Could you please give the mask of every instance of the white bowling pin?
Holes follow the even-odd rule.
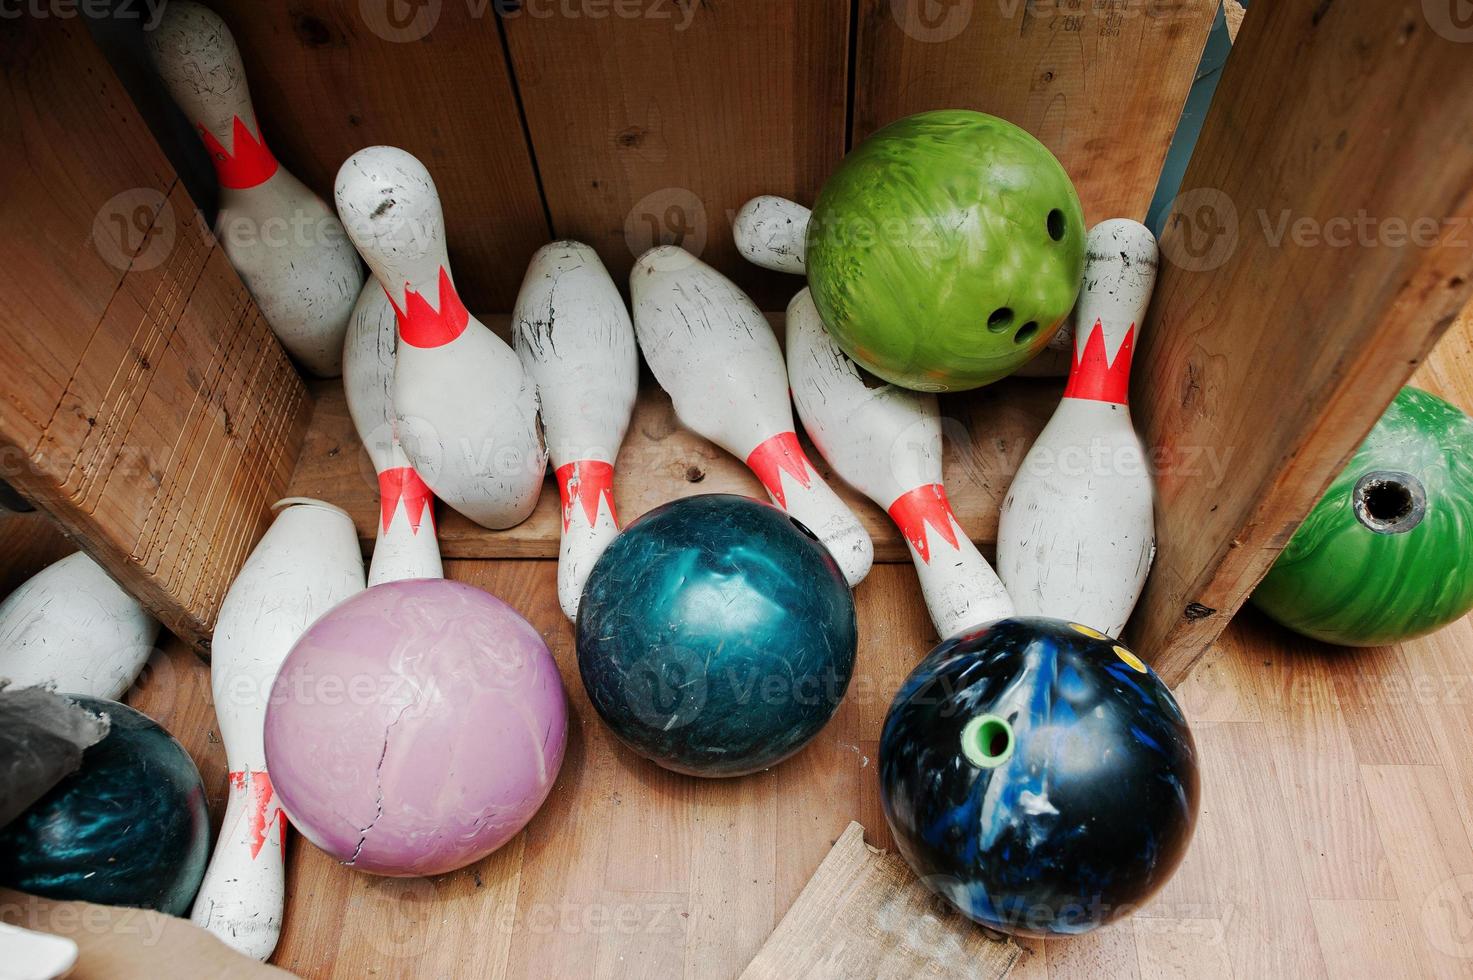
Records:
[[[43,569],[13,592],[0,606],[0,680],[8,680],[17,687],[51,684],[59,691],[117,700],[131,687],[153,650],[160,628],[159,622],[87,555],[79,551]]]
[[[785,363],[769,323],[746,294],[725,277],[677,246],[660,246],[641,255],[630,275],[634,323],[639,345],[658,382],[669,394],[681,423],[746,462],[761,481],[772,501],[807,527],[827,546],[851,586],[859,584],[873,561],[873,544],[862,525],[818,474],[801,447],[795,434]]]
[[[443,568],[436,535],[433,494],[412,467],[397,438],[392,398],[396,341],[396,319],[391,303],[375,279],[365,285],[352,314],[343,352],[343,378],[348,410],[376,471],[382,509],[376,527],[376,540],[369,568],[368,585],[413,578],[442,578]]]
[[[75,941],[65,936],[33,931],[5,923],[0,923],[0,977],[4,980],[53,980],[68,975],[75,967],[80,951]]]
[[[291,497],[274,505],[282,508],[230,587],[222,603],[212,643],[211,678],[217,720],[227,755],[229,774],[228,798],[221,831],[190,919],[242,953],[265,961],[274,950],[280,931],[284,905],[286,817],[277,800],[266,768],[263,742],[265,713],[275,676],[294,643],[311,623],[332,607],[365,587],[362,559],[352,519],[330,503]]]
[[[221,189],[215,234],[280,342],[310,373],[325,377],[337,376],[348,319],[364,279],[362,267],[338,220],[325,203],[278,163],[266,145],[254,111],[240,55],[230,31],[218,16],[198,3],[170,0],[156,29],[146,32],[146,43],[158,71],[173,98],[199,132],[215,166]]]
[[[1004,501],[1000,516],[997,568],[1020,614],[1065,618],[1118,637],[1135,606],[1154,557],[1153,486],[1141,441],[1133,428],[1127,403],[1132,355],[1155,282],[1159,255],[1153,234],[1139,222],[1111,218],[1089,231],[1082,290],[1075,311],[1074,361],[1061,404],[1028,453]]]
[[[789,304],[786,321],[788,376],[800,419],[821,454],[841,477],[887,511],[905,536],[931,617],[941,639],[952,636],[969,627],[1011,616],[1014,608],[1000,580],[956,520],[942,483],[942,434],[936,396],[868,379],[828,335],[807,288]]]
[[[749,200],[738,212],[734,221],[733,234],[739,252],[750,262],[771,270],[801,275],[806,272],[806,234],[811,215],[811,210],[786,198],[764,195]]]
[[[339,213],[351,237],[394,306],[399,330],[393,398],[399,440],[415,469],[439,498],[476,523],[495,530],[514,526],[529,516],[540,494],[547,458],[538,421],[535,386],[512,349],[469,312],[459,298],[449,269],[442,209],[433,180],[421,162],[400,148],[377,146],[357,151],[338,170],[335,195]]]
[[[619,530],[613,492],[614,464],[628,426],[638,390],[638,356],[633,327],[622,297],[593,248],[575,241],[558,241],[543,247],[533,256],[520,290],[513,318],[515,348],[539,392],[542,419],[560,493],[563,528],[559,553],[558,590],[560,605],[570,620],[575,620],[583,586],[592,567]]]

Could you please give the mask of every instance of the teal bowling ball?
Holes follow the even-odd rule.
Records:
[[[195,764],[181,745],[152,719],[123,704],[82,695],[69,695],[69,699],[94,713],[107,715],[111,723],[108,735],[85,750],[79,767],[0,831],[0,884],[47,898],[151,909],[177,916],[186,915],[204,876],[209,852],[209,823],[204,787]]]
[[[777,508],[745,497],[717,494],[686,498],[658,507],[624,529],[595,564],[581,598],[576,626],[579,671],[593,707],[618,738],[635,752],[675,772],[708,777],[737,776],[769,768],[801,749],[832,718],[850,682],[858,645],[854,601],[836,561],[810,531]]]

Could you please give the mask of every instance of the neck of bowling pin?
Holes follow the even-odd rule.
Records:
[[[263,960],[275,949],[284,902],[286,819],[267,772],[263,769],[231,771],[227,803],[221,830],[205,876],[193,905],[192,919],[241,953]]]
[[[1077,321],[1072,362],[1064,397],[1123,405],[1128,404],[1130,374],[1137,329],[1135,320],[1123,321],[1113,317],[1081,316]]]
[[[443,250],[439,254],[411,262],[386,264],[382,270],[375,264],[374,270],[394,308],[400,341],[417,350],[443,347],[458,338],[468,327],[470,320],[468,311],[459,296],[448,268]]]
[[[999,578],[957,522],[943,486],[937,483],[917,487],[899,496],[886,509],[906,539],[928,609],[939,636],[945,639],[969,627],[1012,616],[1014,608]]]
[[[558,467],[555,472],[561,501],[563,534],[576,534],[595,531],[618,530],[618,521],[613,492],[614,468],[612,463],[598,459],[585,459],[566,463]]]
[[[433,494],[412,467],[396,441],[392,444],[394,465],[378,473],[381,510],[367,583],[370,587],[386,582],[425,578],[443,578],[443,567],[437,539]]]

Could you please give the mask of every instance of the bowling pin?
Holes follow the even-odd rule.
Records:
[[[160,628],[159,622],[87,555],[79,551],[43,569],[13,592],[0,606],[0,677],[18,687],[52,684],[59,691],[117,700],[131,687],[153,651]]]
[[[376,526],[376,539],[368,574],[368,585],[413,578],[443,578],[443,569],[436,535],[433,494],[412,467],[398,440],[392,402],[396,340],[396,320],[390,301],[375,279],[364,286],[352,315],[343,351],[343,379],[349,414],[375,468],[380,495],[380,514]]]
[[[242,953],[265,961],[276,946],[284,908],[286,821],[265,766],[263,721],[274,678],[295,641],[322,613],[365,587],[362,559],[352,519],[336,506],[304,498],[279,500],[277,516],[225,594],[212,641],[211,678],[217,720],[226,751],[229,773],[228,799],[220,834],[190,919]]]
[[[240,55],[230,31],[217,15],[195,2],[170,0],[156,29],[144,33],[153,63],[176,103],[195,126],[215,166],[221,190],[215,234],[278,339],[308,372],[325,377],[338,376],[348,319],[364,279],[363,269],[337,218],[325,203],[278,163],[266,145],[254,111]]]
[[[685,426],[746,462],[759,478],[772,501],[812,531],[829,549],[852,588],[865,577],[873,561],[873,545],[865,529],[815,470],[796,438],[783,356],[767,320],[748,297],[728,279],[679,247],[663,246],[649,250],[636,263],[631,275],[634,324],[639,346],[658,381],[671,397],[677,417]]]
[[[68,937],[29,930],[0,921],[0,976],[9,980],[51,980],[69,975],[75,966],[80,953],[76,942]]]
[[[786,319],[788,376],[800,419],[814,444],[838,475],[885,509],[903,533],[916,568],[928,610],[941,638],[951,637],[969,627],[1011,616],[1014,609],[1003,585],[956,520],[942,483],[942,434],[936,396],[868,379],[827,334],[807,288],[790,302]]]
[[[776,271],[801,275],[806,273],[806,237],[811,211],[798,203],[776,196],[764,195],[749,200],[738,212],[734,221],[733,233],[738,250],[747,260],[759,266]]]
[[[402,149],[376,145],[357,152],[343,164],[336,178],[335,195],[340,217],[395,310],[398,331],[393,401],[398,437],[412,465],[436,496],[471,520],[493,530],[515,526],[530,514],[541,490],[547,459],[538,420],[535,387],[512,348],[468,312],[459,298],[449,269],[442,209],[433,180],[421,162]]]
[[[1062,402],[1024,459],[999,514],[998,570],[1020,614],[1066,618],[1114,637],[1120,634],[1138,599],[1154,556],[1153,487],[1141,441],[1133,428],[1128,407],[1129,377],[1133,351],[1154,285],[1158,262],[1157,244],[1150,230],[1129,219],[1110,219],[1089,232],[1082,290],[1076,307],[1073,363]]]
[[[638,389],[638,355],[632,323],[621,295],[594,250],[579,242],[559,241],[543,247],[533,256],[519,293],[513,318],[515,349],[537,386],[544,429],[559,489],[562,511],[562,530],[558,570],[558,599],[567,618],[575,620],[583,585],[595,562],[619,531],[613,492],[614,464],[630,420]]]

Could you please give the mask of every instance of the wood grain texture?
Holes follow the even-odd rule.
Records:
[[[8,193],[0,215],[0,342],[10,373],[0,403],[0,466],[4,477],[60,523],[73,538],[176,632],[203,646],[225,589],[266,520],[268,504],[281,494],[301,445],[310,406],[300,380],[80,21],[48,20],[22,19],[0,38],[4,70],[0,113],[10,134],[0,152]]]
[[[592,244],[623,288],[634,258],[653,244],[681,244],[749,290],[761,309],[783,309],[802,284],[798,278],[758,269],[737,256],[731,233],[733,214],[752,196],[775,193],[810,203],[844,151],[850,4],[847,0],[625,0],[614,3],[561,3],[527,0],[503,21],[555,234]]]
[[[1218,5],[1217,0],[1161,0],[1149,3],[985,2],[981,0],[859,0],[853,138],[855,142],[898,118],[927,109],[968,108],[1003,117],[1032,133],[1058,157],[1077,186],[1089,224],[1110,217],[1144,218]]]
[[[1162,272],[1137,358],[1133,403],[1158,467],[1158,557],[1133,625],[1134,644],[1171,683],[1179,680],[1250,593],[1309,510],[1400,387],[1473,294],[1473,138],[1458,107],[1473,101],[1473,63],[1466,46],[1440,34],[1409,8],[1367,0],[1322,5],[1310,0],[1251,6],[1162,237]],[[1413,245],[1407,231],[1421,227],[1427,241]],[[1299,80],[1332,78],[1334,85],[1300,84]]]
[[[946,482],[958,521],[988,554],[995,543],[1000,502],[1029,446],[1057,407],[1062,385],[1058,380],[1013,379],[975,391],[941,397]],[[668,500],[701,493],[730,492],[766,499],[760,483],[741,461],[678,425],[668,396],[646,375],[627,437],[618,457],[615,496],[620,518],[625,524]],[[339,382],[314,382],[316,409],[289,493],[319,497],[349,510],[366,547],[372,543],[379,512],[375,472],[353,428]],[[550,478],[530,519],[506,531],[487,531],[440,504],[439,532],[443,555],[454,558],[556,557],[561,529],[557,490]],[[837,478],[809,443],[808,452],[818,469],[865,524],[875,542],[877,560],[910,563],[907,547],[887,514]],[[510,318],[486,317],[487,324],[505,337]],[[782,315],[769,314],[777,334],[783,335]]]
[[[1022,951],[1012,942],[991,940],[929,892],[895,853],[876,851],[864,844],[864,827],[851,821],[770,939],[741,975],[742,980],[787,980],[794,977],[840,980],[853,977],[906,978],[921,975],[940,978],[995,978],[1005,976]]]
[[[496,21],[497,2],[405,4],[384,0],[303,0],[289,4],[263,4],[248,0],[221,0],[211,5],[226,20],[241,49],[264,137],[285,166],[331,203],[335,173],[346,158],[365,146],[389,143],[420,157],[432,174],[443,204],[451,264],[461,296],[471,307],[510,311],[531,253],[548,240],[549,231]]]

